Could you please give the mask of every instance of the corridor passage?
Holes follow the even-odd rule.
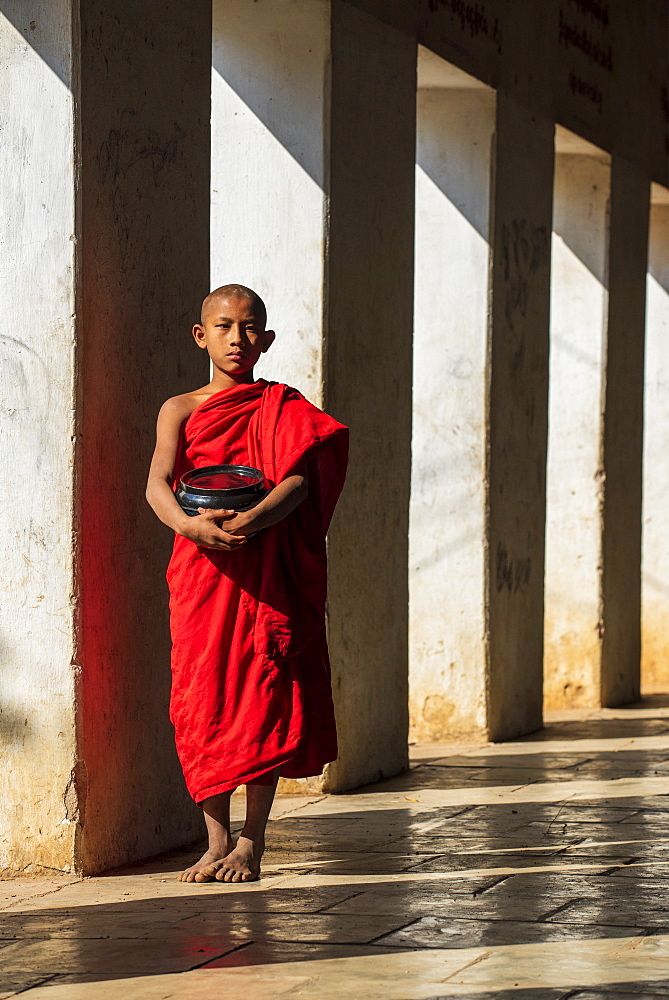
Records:
[[[248,886],[181,884],[174,877],[194,852],[164,855],[140,865],[82,881],[62,875],[15,879],[1,883],[0,999],[20,993],[31,1000],[213,1000],[230,997],[252,1000],[301,997],[317,1000],[429,1000],[454,996],[490,1000],[591,1000],[669,997],[669,697],[657,695],[626,709],[552,713],[544,731],[516,742],[492,745],[416,745],[411,772],[351,794],[323,797],[284,797],[278,801],[262,881]]]

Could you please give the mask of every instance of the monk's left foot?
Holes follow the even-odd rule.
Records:
[[[260,865],[265,844],[261,841],[254,841],[240,835],[236,846],[226,857],[207,866],[205,870],[206,875],[220,881],[236,883],[254,881],[258,879],[260,872]]]

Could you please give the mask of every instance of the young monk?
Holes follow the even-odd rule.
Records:
[[[203,809],[210,843],[203,857],[179,876],[182,881],[249,881],[258,879],[266,826],[279,775],[296,778],[317,774],[338,755],[325,630],[326,566],[325,535],[346,474],[348,430],[314,406],[293,388],[254,377],[254,366],[276,337],[266,326],[266,307],[255,291],[240,285],[226,285],[208,294],[193,334],[197,346],[209,354],[214,376],[205,387],[168,399],[159,412],[156,445],[145,495],[158,517],[176,533],[168,574],[173,651],[170,715],[175,728],[176,744],[189,792]],[[237,464],[262,469],[268,493],[256,507],[242,514],[222,508],[187,517],[173,494],[185,470],[219,464]],[[230,794],[239,785],[246,785],[247,807],[245,824],[235,846],[230,833]]]

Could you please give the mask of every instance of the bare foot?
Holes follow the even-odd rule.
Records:
[[[212,880],[212,876],[206,870],[216,864],[222,864],[224,859],[228,856],[233,849],[234,845],[232,840],[230,840],[218,847],[214,847],[207,850],[200,859],[199,861],[179,874],[178,880],[184,882],[208,882]]]
[[[205,869],[206,875],[219,881],[239,883],[258,880],[260,872],[260,864],[265,845],[263,840],[254,841],[241,835],[235,848],[223,858],[210,863]]]

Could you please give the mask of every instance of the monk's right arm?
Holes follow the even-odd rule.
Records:
[[[244,537],[232,535],[222,529],[213,521],[201,516],[189,517],[178,504],[172,488],[173,474],[181,427],[189,412],[180,397],[175,397],[164,404],[158,416],[156,445],[150,468],[146,491],[146,499],[160,520],[177,533],[194,541],[196,545],[230,551],[247,542]]]

